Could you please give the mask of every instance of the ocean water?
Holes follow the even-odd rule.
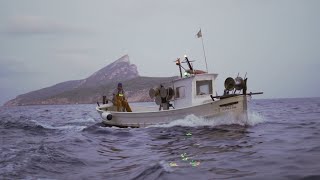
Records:
[[[237,122],[227,117],[216,119],[206,120],[190,115],[183,119],[179,119],[167,125],[142,128],[117,128],[103,127],[99,116],[95,111],[95,105],[65,105],[43,106],[0,107],[0,179],[126,179],[189,179],[193,180],[214,179],[320,179],[320,98],[302,98],[292,99],[250,100],[249,120],[245,122]]]

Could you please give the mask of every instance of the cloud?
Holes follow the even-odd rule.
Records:
[[[53,20],[42,16],[35,16],[27,15],[25,16],[15,16],[9,19],[9,23],[7,27],[5,32],[16,35],[30,35],[51,34],[64,34],[69,33],[67,34],[76,33],[90,33],[89,29],[79,27],[75,27],[56,21]]]

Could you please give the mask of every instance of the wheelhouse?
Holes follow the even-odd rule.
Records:
[[[174,103],[175,108],[180,108],[192,106],[199,105],[209,100],[212,100],[210,96],[211,95],[216,95],[216,91],[215,80],[217,78],[217,74],[196,74],[198,75],[193,75],[186,77],[180,78],[173,81],[173,87],[175,92]]]

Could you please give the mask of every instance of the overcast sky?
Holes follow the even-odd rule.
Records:
[[[222,92],[224,79],[230,76],[235,77],[239,72],[241,76],[247,72],[249,91],[265,91],[261,98],[317,97],[320,85],[320,0],[314,0],[157,0],[30,0],[0,0],[0,105],[20,94],[46,87],[68,80],[83,79],[124,55],[128,54],[132,63],[137,65],[140,76],[171,76],[180,74],[173,61],[177,58],[187,54],[191,60],[196,60],[193,67],[205,70],[205,66],[201,40],[195,37],[197,31],[202,30],[209,71],[219,74],[217,83],[218,91]]]

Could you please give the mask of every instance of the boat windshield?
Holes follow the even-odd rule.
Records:
[[[196,81],[196,95],[203,95],[212,94],[212,80],[204,80],[200,81]]]

